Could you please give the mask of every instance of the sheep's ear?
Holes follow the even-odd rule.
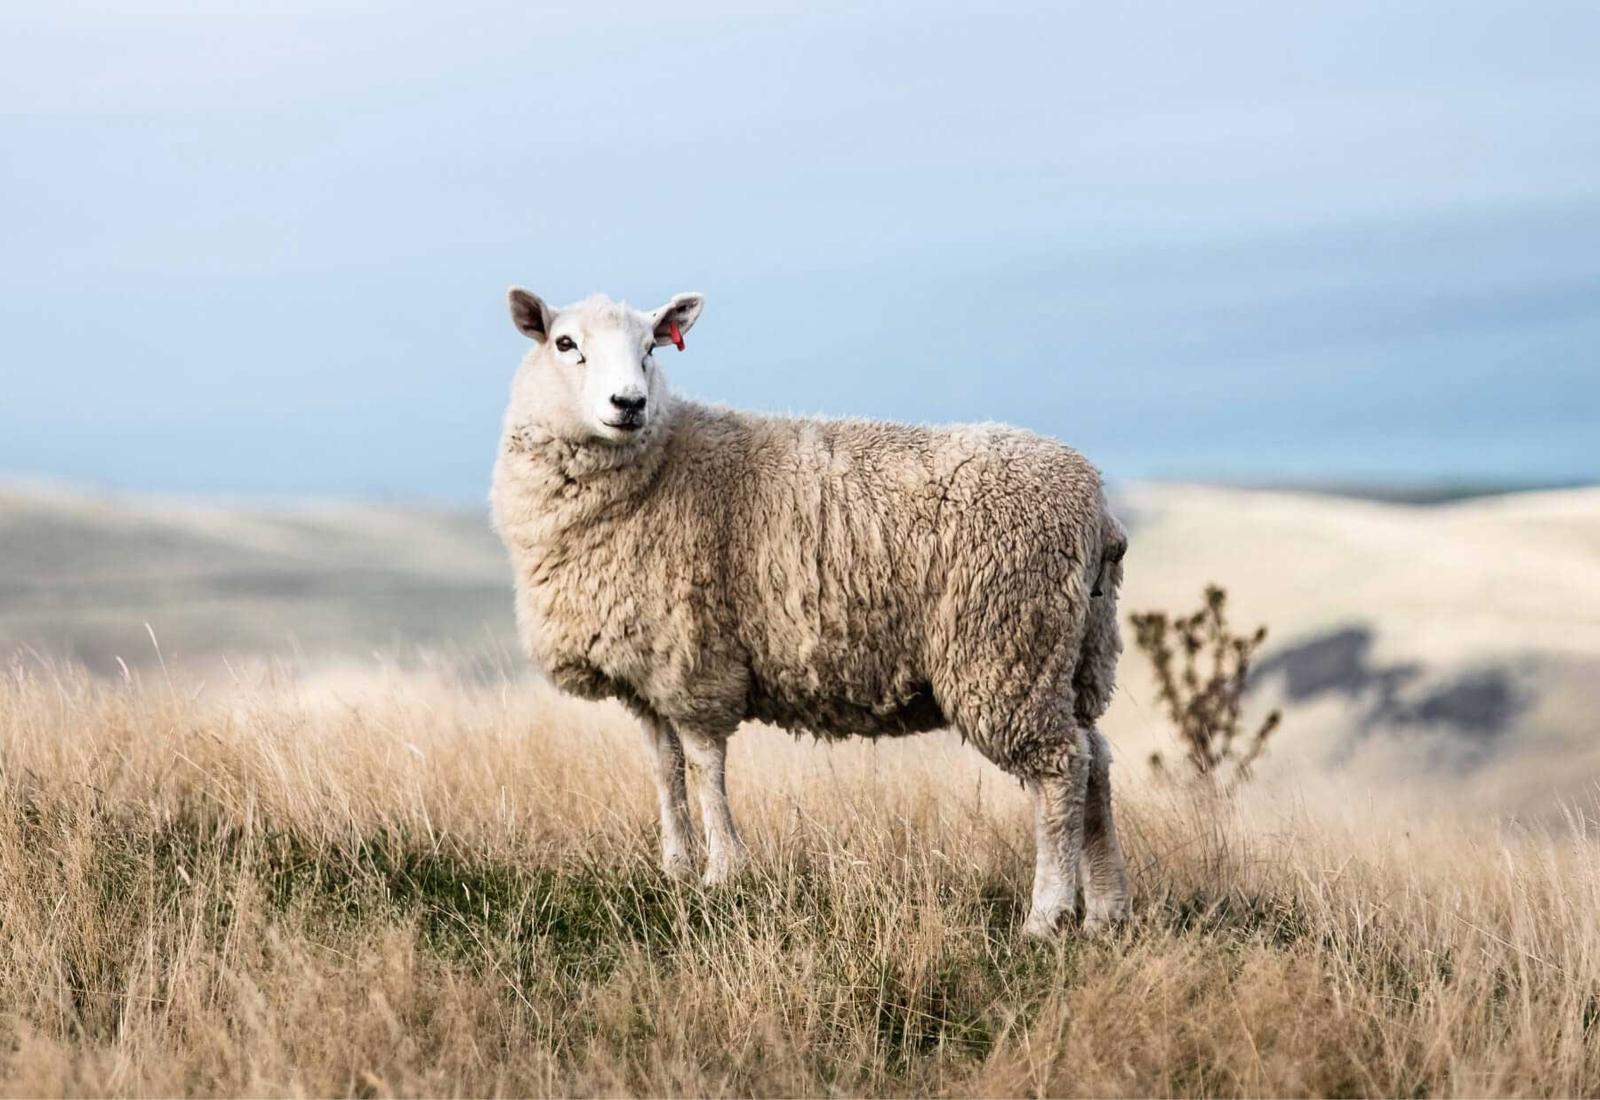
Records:
[[[508,298],[511,316],[518,330],[542,344],[547,339],[553,317],[552,312],[538,296],[523,288],[514,286],[509,289]]]
[[[691,292],[677,294],[665,305],[649,314],[654,332],[654,344],[659,347],[674,343],[672,327],[675,321],[679,338],[690,329],[700,314],[704,303],[703,295]]]

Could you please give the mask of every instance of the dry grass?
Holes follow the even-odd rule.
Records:
[[[498,1094],[1592,1094],[1600,1090],[1600,852],[1577,817],[1562,831],[1517,832],[1471,817],[1425,825],[1364,815],[1343,823],[1264,804],[1233,811],[1130,785],[1120,807],[1135,875],[1137,922],[1116,940],[1029,945],[1014,935],[1030,857],[1022,797],[966,749],[939,738],[819,748],[761,730],[742,733],[731,769],[758,870],[739,886],[710,892],[668,884],[654,869],[653,802],[632,728],[614,712],[567,703],[520,684],[467,685],[392,672],[329,688],[281,678],[198,691],[20,672],[0,685],[0,1087],[5,1093]]]

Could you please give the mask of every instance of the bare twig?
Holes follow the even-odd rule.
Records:
[[[1194,775],[1215,782],[1225,773],[1228,790],[1250,777],[1252,768],[1280,723],[1281,713],[1274,709],[1252,733],[1241,734],[1241,710],[1251,659],[1268,635],[1264,625],[1249,635],[1234,635],[1226,622],[1226,591],[1218,585],[1207,585],[1203,608],[1183,617],[1156,611],[1131,615],[1136,645],[1150,660],[1155,671],[1158,701],[1164,704]],[[1157,770],[1165,766],[1159,753],[1150,761]]]

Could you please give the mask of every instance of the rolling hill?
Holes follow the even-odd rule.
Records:
[[[1125,488],[1120,501],[1133,533],[1122,609],[1186,610],[1210,580],[1227,586],[1236,625],[1268,624],[1272,635],[1255,672],[1251,711],[1283,706],[1287,719],[1265,771],[1336,770],[1371,791],[1403,779],[1410,790],[1473,791],[1499,806],[1532,813],[1592,790],[1600,766],[1600,488],[1518,493],[1428,505],[1380,502],[1333,495],[1139,483]],[[269,506],[106,494],[19,482],[0,489],[0,654],[81,664],[99,675],[155,666],[204,674],[220,663],[270,659],[302,668],[439,653],[458,666],[516,669],[507,566],[484,513],[311,501]],[[1123,663],[1122,691],[1105,724],[1127,760],[1143,757],[1168,737],[1143,658],[1130,649]]]

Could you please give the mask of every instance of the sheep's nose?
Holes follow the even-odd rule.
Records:
[[[643,412],[648,399],[644,396],[626,396],[614,394],[610,398],[610,403],[620,411],[631,415]]]

